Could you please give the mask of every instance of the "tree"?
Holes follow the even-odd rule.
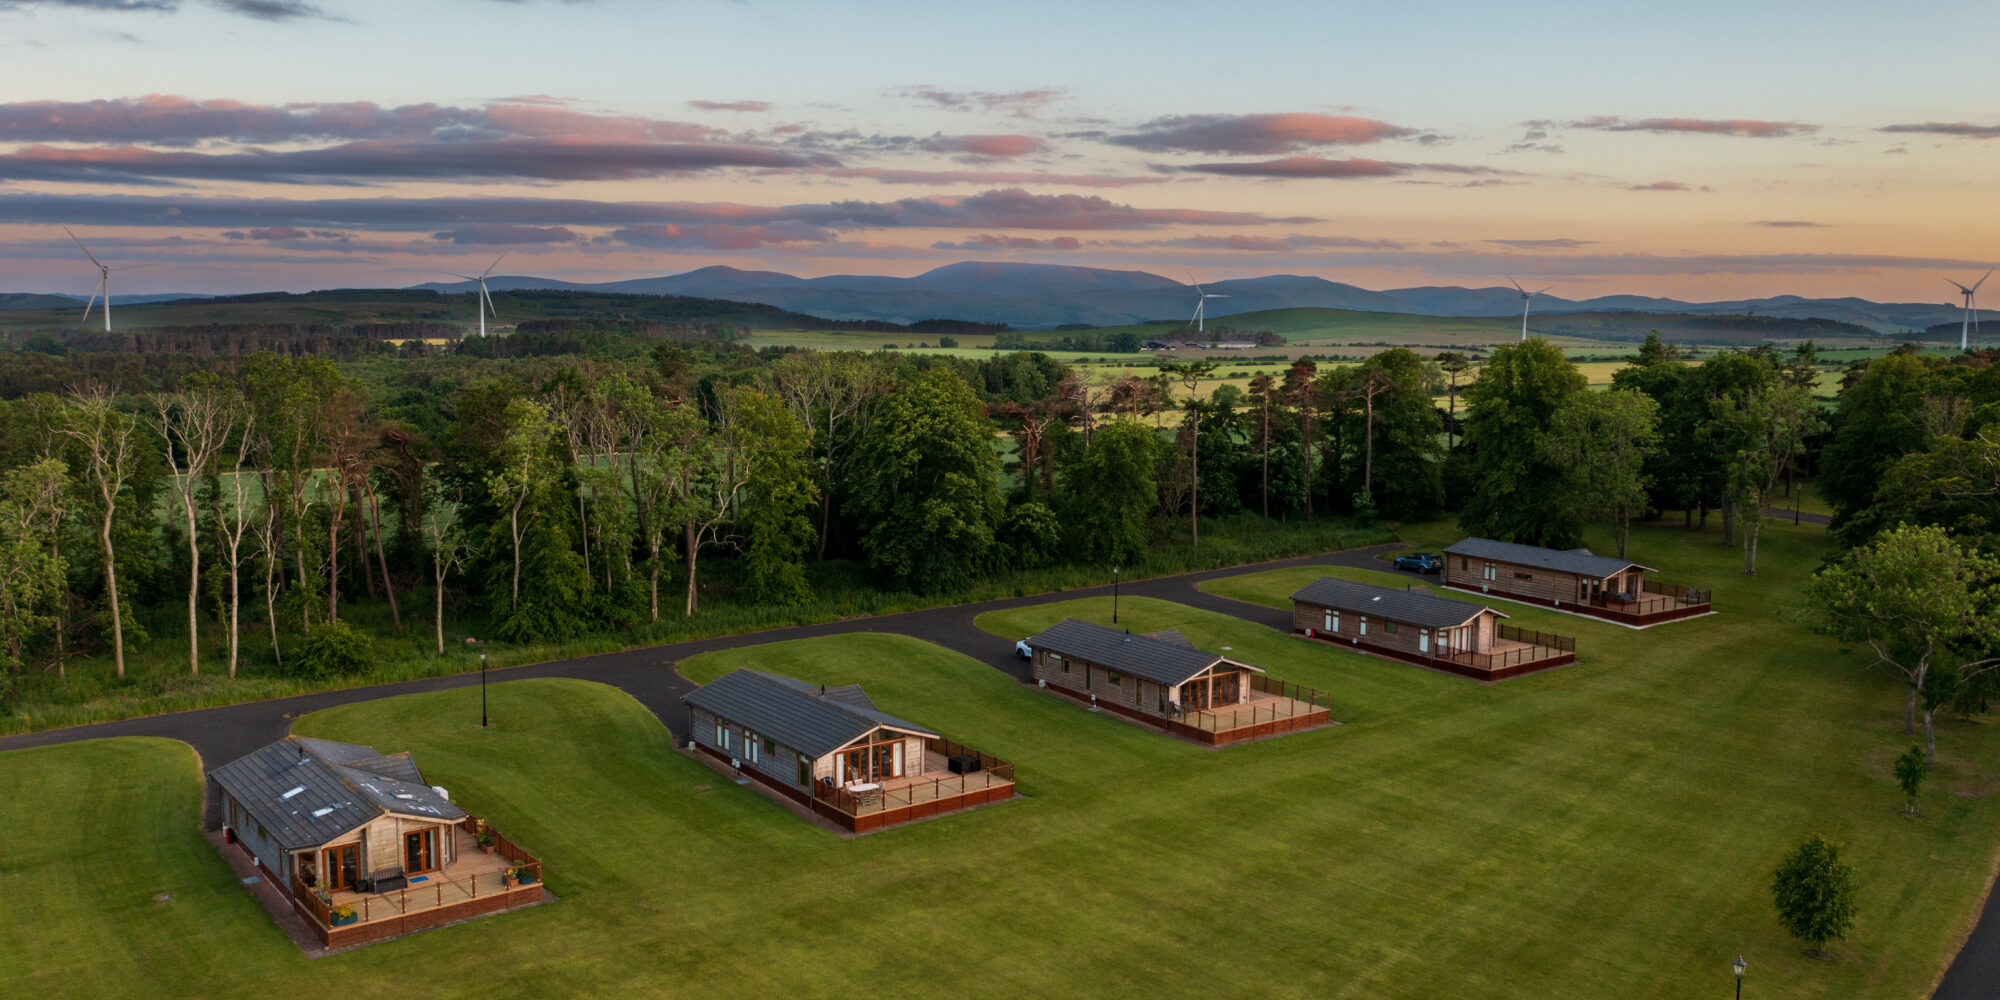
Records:
[[[1301,481],[1305,484],[1303,512],[1309,520],[1313,515],[1313,479],[1311,457],[1313,449],[1313,430],[1319,405],[1319,394],[1317,390],[1317,364],[1311,360],[1303,358],[1295,362],[1287,369],[1282,384],[1283,397],[1296,413],[1300,437],[1299,450]]]
[[[1930,760],[1923,745],[1913,745],[1894,761],[1893,773],[1906,799],[1906,815],[1919,815],[1919,793],[1931,767]]]
[[[873,567],[896,583],[930,593],[947,592],[965,586],[987,565],[1002,507],[996,481],[998,461],[980,403],[968,385],[953,371],[938,366],[888,396],[870,432],[857,453],[850,505],[863,528],[862,545]]]
[[[1455,404],[1466,374],[1475,367],[1474,363],[1460,352],[1441,352],[1435,359],[1440,371],[1444,375],[1448,405],[1446,425],[1446,451],[1451,452],[1454,446],[1454,434],[1458,431]]]
[[[1423,359],[1407,349],[1395,348],[1372,355],[1359,369],[1357,385],[1373,384],[1375,398],[1363,409],[1368,431],[1364,459],[1363,491],[1381,516],[1399,520],[1429,517],[1443,504],[1442,465],[1444,457],[1438,443],[1442,421],[1432,400],[1427,367]]]
[[[77,443],[82,449],[86,481],[95,487],[100,525],[99,538],[103,556],[102,567],[110,613],[116,676],[125,676],[125,622],[118,587],[116,567],[117,557],[113,532],[120,496],[134,473],[134,434],[138,421],[113,407],[112,392],[100,386],[79,388],[71,394],[59,431]]]
[[[1772,892],[1779,922],[1789,934],[1811,946],[1816,957],[1824,957],[1826,943],[1844,938],[1853,925],[1857,890],[1853,866],[1840,863],[1838,847],[1817,833],[1808,837],[1789,853],[1774,873]]]
[[[429,537],[432,556],[434,591],[434,624],[436,651],[440,656],[444,653],[444,632],[443,628],[445,583],[451,573],[462,571],[471,555],[466,528],[460,517],[463,505],[455,495],[447,497],[435,479],[430,486],[434,495],[425,513],[425,531]]]
[[[1820,457],[1817,481],[1836,510],[1834,525],[1838,527],[1873,500],[1884,469],[1902,456],[1923,449],[1928,434],[1917,418],[1921,402],[1929,392],[1934,378],[1926,361],[1917,355],[1897,353],[1875,359],[1852,386],[1841,392],[1833,424],[1833,436]]]
[[[1062,522],[1053,509],[1041,502],[1031,501],[1010,507],[997,530],[999,541],[1011,566],[1018,569],[1037,569],[1055,565],[1062,561]]]
[[[1200,382],[1211,375],[1217,366],[1215,362],[1201,361],[1163,362],[1160,367],[1162,373],[1182,383],[1188,394],[1184,409],[1186,416],[1183,424],[1190,428],[1191,436],[1188,450],[1190,467],[1189,471],[1191,544],[1198,547],[1200,499],[1199,490],[1199,463],[1200,429],[1202,402],[1199,391]]]
[[[1632,512],[1643,511],[1647,500],[1645,465],[1655,446],[1658,407],[1651,398],[1633,390],[1613,390],[1603,393],[1586,393],[1570,397],[1556,410],[1542,443],[1551,462],[1567,470],[1577,494],[1577,504],[1583,509],[1609,517],[1618,528],[1617,557],[1625,558]]]
[[[214,474],[217,457],[236,430],[244,408],[236,387],[211,372],[198,372],[187,376],[179,393],[155,393],[152,400],[157,418],[155,429],[160,435],[185,523],[190,569],[187,597],[189,675],[199,675],[198,617],[201,579],[200,533],[198,528],[199,488],[204,479]]]
[[[505,416],[505,435],[501,445],[501,463],[487,477],[487,492],[501,507],[505,514],[512,564],[509,604],[510,610],[519,606],[524,541],[536,518],[543,513],[539,495],[554,482],[559,470],[550,452],[550,446],[556,427],[546,406],[534,400],[516,399],[508,405]]]
[[[1745,575],[1755,575],[1757,547],[1765,507],[1772,502],[1781,475],[1821,423],[1817,407],[1807,389],[1777,383],[1739,397],[1723,397],[1714,402],[1715,424],[1724,430],[1716,436],[1736,446],[1724,456],[1725,480],[1731,505],[1739,511]]]
[[[1906,683],[1905,732],[1913,732],[1919,695],[1937,661],[1970,650],[1988,650],[2000,642],[2000,611],[1991,588],[2000,563],[1963,545],[1939,528],[1904,525],[1890,530],[1816,574],[1805,590],[1807,620],[1815,630],[1845,641],[1865,643],[1876,653],[1877,662],[1898,672]],[[1934,758],[1935,746],[1931,707],[1923,709],[1926,752]],[[1984,658],[1959,667],[1964,678],[1992,668],[1999,660]]]
[[[1469,533],[1501,540],[1557,548],[1572,548],[1582,540],[1572,470],[1551,460],[1541,443],[1559,409],[1570,399],[1587,391],[1587,380],[1556,348],[1540,337],[1496,348],[1491,359],[1465,393],[1469,409],[1465,440],[1472,454],[1470,469],[1476,489],[1461,511],[1460,524]]]
[[[1076,464],[1066,471],[1062,485],[1063,523],[1070,551],[1082,561],[1093,564],[1121,564],[1135,561],[1144,554],[1148,540],[1147,521],[1157,495],[1156,471],[1159,442],[1154,433],[1130,418],[1121,418],[1102,425]]]
[[[881,369],[871,361],[847,352],[803,352],[786,356],[772,366],[772,375],[779,394],[807,428],[820,455],[821,470],[817,492],[820,499],[819,556],[825,558],[836,486],[840,481],[861,434],[855,424],[863,424],[864,411],[880,397],[886,383]]]
[[[1274,388],[1274,380],[1269,373],[1259,372],[1250,380],[1250,391],[1259,408],[1259,428],[1256,440],[1260,461],[1259,482],[1260,486],[1261,513],[1267,520],[1270,516],[1270,490],[1269,463],[1271,448],[1270,409]]]
[[[68,474],[61,460],[45,458],[28,465],[8,469],[0,478],[0,641],[0,666],[10,673],[24,668],[26,641],[38,631],[56,626],[58,618],[53,609],[64,593],[67,565],[59,553],[55,535],[67,502]]]
[[[803,563],[815,531],[807,512],[816,505],[819,494],[809,459],[810,435],[805,426],[793,418],[778,399],[753,390],[745,390],[738,396],[738,415],[742,428],[742,458],[747,467],[746,490],[738,525],[746,539],[744,550],[748,597],[762,605],[802,604],[811,597]]]

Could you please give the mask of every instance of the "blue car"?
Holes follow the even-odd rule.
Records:
[[[1424,574],[1433,574],[1441,572],[1443,561],[1439,555],[1430,553],[1413,553],[1397,557],[1394,561],[1396,568]]]

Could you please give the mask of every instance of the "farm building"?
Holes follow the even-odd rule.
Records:
[[[847,830],[860,832],[1012,797],[1014,793],[1014,765],[953,742],[921,726],[879,711],[858,684],[831,688],[759,671],[738,669],[685,695],[695,749]]]
[[[1070,618],[1025,641],[1032,651],[1032,676],[1044,687],[1099,708],[1208,744],[1223,744],[1327,723],[1330,715],[1326,694],[1267,679],[1262,669],[1198,649],[1177,633],[1133,634]]]
[[[1307,637],[1360,649],[1482,680],[1499,680],[1575,661],[1572,638],[1516,628],[1501,622],[1509,616],[1486,606],[1436,597],[1420,587],[1404,591],[1324,576],[1291,595],[1295,607],[1294,632]]]
[[[220,790],[225,842],[237,845],[329,948],[362,943],[541,900],[540,862],[450,801],[445,790],[427,784],[408,754],[383,755],[366,746],[292,736],[215,769],[210,776]]]
[[[1645,579],[1645,574],[1658,571],[1625,559],[1595,555],[1587,549],[1561,550],[1469,537],[1445,549],[1444,586],[1545,606],[1637,627],[1710,613],[1710,592]]]

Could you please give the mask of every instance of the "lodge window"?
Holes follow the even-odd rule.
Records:
[[[1066,658],[1061,659],[1061,669],[1063,673],[1070,673],[1070,661]]]
[[[1122,679],[1122,675],[1114,670],[1108,673],[1108,679],[1110,684],[1116,686],[1121,684]]]
[[[1388,621],[1383,624],[1385,632],[1392,634],[1397,633],[1397,623],[1392,621]]]
[[[1461,557],[1461,571],[1469,571],[1469,557]]]
[[[1514,574],[1514,578],[1521,580],[1531,580],[1532,578],[1531,574],[1524,572],[1516,571]]]
[[[796,783],[802,786],[809,785],[812,777],[812,765],[810,760],[802,755],[798,755],[796,763]]]
[[[746,730],[744,737],[744,747],[746,755],[750,763],[754,764],[758,762],[760,745],[757,735]]]
[[[1362,616],[1359,621],[1358,634],[1361,637],[1366,637],[1367,633],[1367,620],[1365,616]]]
[[[776,750],[776,745],[774,740],[768,736],[763,739],[763,752],[766,754],[775,754]]]
[[[721,749],[726,751],[731,749],[731,734],[726,723],[718,719],[716,725],[716,740]]]
[[[257,833],[260,840],[269,841],[269,834],[264,826],[261,822],[257,824]]]
[[[1336,631],[1335,620],[1335,616],[1330,612],[1325,612],[1323,618],[1323,626],[1326,631]]]

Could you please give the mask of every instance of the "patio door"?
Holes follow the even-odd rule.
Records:
[[[406,852],[405,871],[408,875],[432,871],[439,867],[437,850],[438,844],[437,829],[433,827],[418,832],[407,834],[405,838]]]
[[[359,843],[352,843],[326,849],[324,853],[324,890],[330,892],[350,889],[358,877],[359,861]]]

